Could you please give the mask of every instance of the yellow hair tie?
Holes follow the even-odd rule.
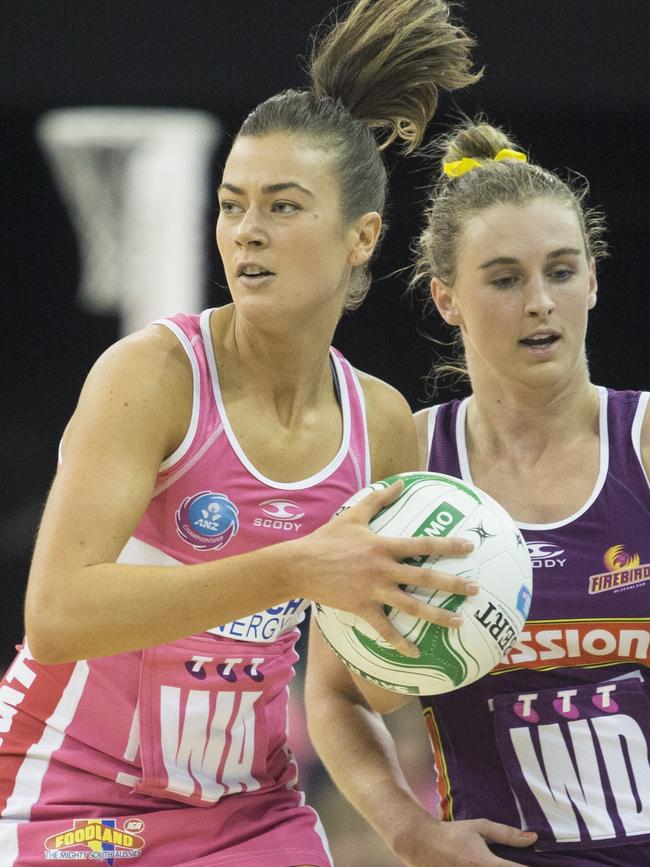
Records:
[[[481,163],[474,158],[464,157],[464,158],[446,163],[443,165],[444,173],[453,178],[458,177],[473,169],[480,167]]]
[[[527,162],[526,154],[508,148],[504,148],[497,153],[494,158],[495,161],[500,161],[506,159],[515,159],[520,161]]]
[[[462,159],[453,161],[443,164],[444,173],[451,178],[456,178],[476,168],[480,168],[484,164],[474,158],[464,157]],[[503,148],[493,158],[494,161],[500,161],[506,159],[515,159],[521,161],[526,162],[527,158],[525,154],[508,148]]]

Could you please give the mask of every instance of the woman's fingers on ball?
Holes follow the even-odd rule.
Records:
[[[389,603],[393,608],[416,619],[424,620],[439,626],[447,628],[457,628],[462,625],[463,619],[456,611],[429,604],[401,591],[397,590]]]
[[[475,549],[472,542],[461,537],[450,537],[446,538],[421,536],[419,537],[390,537],[390,543],[392,551],[397,558],[402,559],[410,557],[420,557],[461,556],[469,554]]]
[[[449,593],[470,596],[477,595],[480,591],[480,586],[476,581],[469,578],[425,567],[417,567],[401,564],[396,575],[395,583],[406,584],[431,590],[439,590]]]
[[[344,516],[349,520],[359,520],[369,523],[376,514],[384,508],[397,500],[403,491],[404,487],[403,481],[399,480],[386,487],[382,486],[377,489],[372,491],[355,505],[346,510],[339,517],[339,519]]]
[[[368,625],[372,627],[378,634],[398,652],[410,658],[416,658],[420,655],[416,646],[398,632],[396,628],[392,625],[383,612],[383,606],[380,608],[372,608],[371,610],[363,612],[363,616]]]

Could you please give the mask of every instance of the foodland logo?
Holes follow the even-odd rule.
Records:
[[[566,552],[552,543],[544,541],[531,541],[526,543],[533,568],[552,568],[557,566],[562,567],[566,564],[566,558],[561,556]]]
[[[253,526],[269,528],[291,532],[297,532],[302,527],[302,523],[298,523],[298,520],[304,516],[305,512],[298,504],[291,500],[280,498],[274,498],[261,502],[259,505],[266,517],[256,517],[253,521]]]
[[[122,819],[123,827],[118,829],[115,819],[74,819],[72,827],[46,838],[44,854],[45,860],[86,860],[101,861],[112,866],[115,859],[131,859],[139,857],[145,844],[145,840],[140,834],[144,828],[144,822],[140,819]]]
[[[614,621],[604,620],[568,621],[569,626],[560,621],[529,621],[516,644],[504,661],[495,669],[495,673],[521,668],[544,669],[572,666],[601,665],[605,663],[627,661],[647,664],[650,660],[650,619]]]
[[[626,553],[623,545],[616,545],[607,549],[603,557],[603,562],[607,571],[602,573],[589,576],[589,594],[596,594],[640,584],[650,579],[650,563],[641,564],[639,555]]]

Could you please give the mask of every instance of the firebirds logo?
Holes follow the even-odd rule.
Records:
[[[630,554],[625,551],[624,546],[619,544],[611,547],[604,553],[603,562],[607,572],[589,576],[589,594],[595,594],[631,586],[650,580],[650,563],[641,564],[639,554]]]
[[[144,822],[137,818],[120,820],[123,826],[118,829],[116,819],[77,819],[73,820],[73,827],[52,835],[45,840],[44,860],[85,860],[100,861],[111,867],[116,859],[134,859],[141,855],[145,842],[140,834],[144,828]]]

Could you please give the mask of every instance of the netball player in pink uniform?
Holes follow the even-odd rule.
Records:
[[[296,786],[297,771],[286,741],[287,689],[297,657],[293,649],[307,598],[357,612],[371,620],[387,639],[408,650],[383,616],[383,603],[414,608],[398,589],[411,575],[401,558],[437,549],[462,554],[457,542],[380,540],[366,528],[368,519],[397,492],[373,495],[333,523],[326,523],[344,500],[372,479],[412,467],[417,461],[414,426],[405,401],[390,387],[353,369],[329,344],[342,311],[360,304],[369,282],[367,266],[379,239],[387,176],[371,129],[414,148],[435,108],[438,90],[470,84],[469,38],[452,23],[442,0],[362,0],[323,40],[311,60],[312,89],[285,92],[258,106],[244,122],[227,159],[219,192],[218,244],[234,303],[198,316],[178,315],[125,339],[104,354],[91,371],[62,442],[60,466],[48,500],[36,546],[26,600],[26,641],[0,687],[0,864],[24,867],[57,860],[136,862],[149,867],[239,864],[272,867],[330,864],[326,840],[316,816]],[[469,592],[466,581],[431,572],[431,585]]]
[[[444,141],[444,171],[432,194],[417,267],[443,320],[459,330],[465,357],[452,368],[469,373],[472,395],[419,413],[421,466],[473,481],[503,504],[516,520],[529,547],[534,570],[533,602],[522,640],[493,673],[457,691],[421,699],[431,738],[443,823],[420,808],[399,773],[394,751],[379,715],[403,703],[401,697],[362,686],[363,697],[313,629],[307,697],[313,739],[340,786],[409,867],[456,867],[524,864],[533,867],[641,867],[650,863],[650,740],[648,676],[650,633],[650,417],[647,392],[609,390],[590,383],[585,350],[588,311],[596,304],[596,260],[603,248],[601,220],[583,206],[584,190],[567,185],[556,175],[530,163],[500,130],[485,124],[468,124]]]

